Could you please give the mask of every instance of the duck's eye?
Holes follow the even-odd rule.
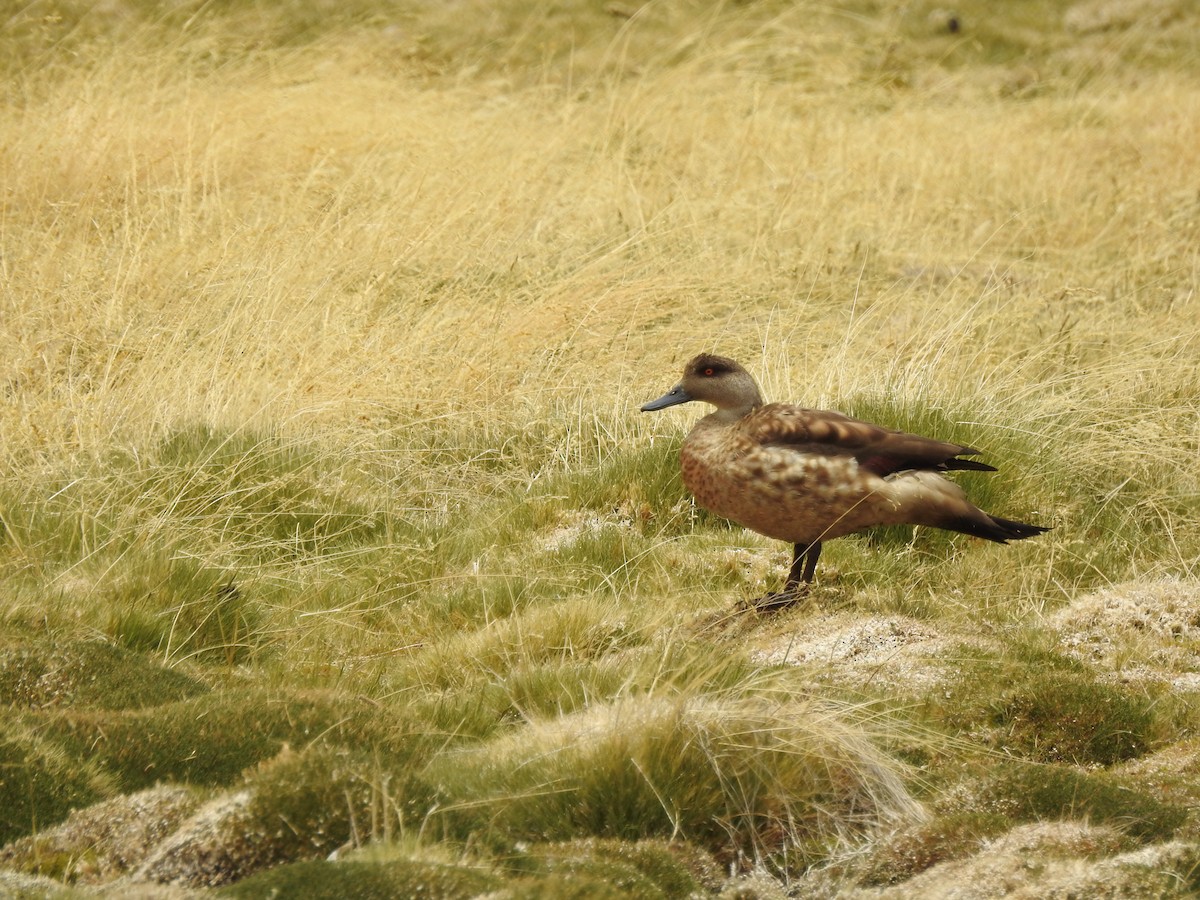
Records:
[[[712,367],[708,367],[704,369],[704,376],[711,376],[715,375],[715,369]]]

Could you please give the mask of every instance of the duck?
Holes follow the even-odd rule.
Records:
[[[716,409],[695,422],[679,449],[682,480],[700,507],[760,534],[793,544],[792,562],[783,589],[760,598],[754,605],[767,611],[789,606],[808,593],[824,542],[876,526],[895,525],[931,526],[1004,544],[1036,536],[1049,528],[994,516],[971,503],[962,487],[942,474],[953,470],[996,472],[995,467],[973,458],[981,453],[973,448],[863,421],[835,411],[819,410],[786,403],[765,403],[755,378],[734,359],[704,352],[687,362],[681,381],[660,397],[639,407],[645,413],[695,401],[707,403]]]

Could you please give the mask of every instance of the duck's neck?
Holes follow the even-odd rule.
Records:
[[[706,416],[702,421],[715,426],[726,426],[734,424],[747,416],[761,404],[756,403],[750,405],[735,407],[729,407],[718,409]]]

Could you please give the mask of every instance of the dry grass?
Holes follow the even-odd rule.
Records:
[[[467,82],[435,88],[377,61],[383,49],[347,35],[297,50],[258,55],[197,75],[199,62],[138,44],[63,75],[34,100],[5,111],[6,382],[19,400],[5,415],[7,453],[65,445],[89,452],[197,421],[335,432],[454,411],[479,417],[580,409],[618,420],[696,347],[721,346],[764,368],[771,393],[829,401],[861,391],[958,392],[968,371],[972,399],[1017,395],[1026,402],[1004,418],[1038,417],[1066,402],[1140,389],[1190,368],[1197,226],[1191,183],[1199,118],[1195,91],[1173,73],[1015,104],[954,85],[900,93],[877,87],[813,94],[734,68],[745,48],[735,44],[643,78],[594,85],[586,95]]]

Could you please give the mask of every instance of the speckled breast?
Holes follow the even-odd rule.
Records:
[[[727,429],[699,429],[688,436],[680,452],[683,482],[703,508],[769,537],[796,543],[806,543],[847,534],[887,517],[891,503],[878,492],[883,480],[860,469],[852,457],[809,454],[781,447],[758,446]]]

